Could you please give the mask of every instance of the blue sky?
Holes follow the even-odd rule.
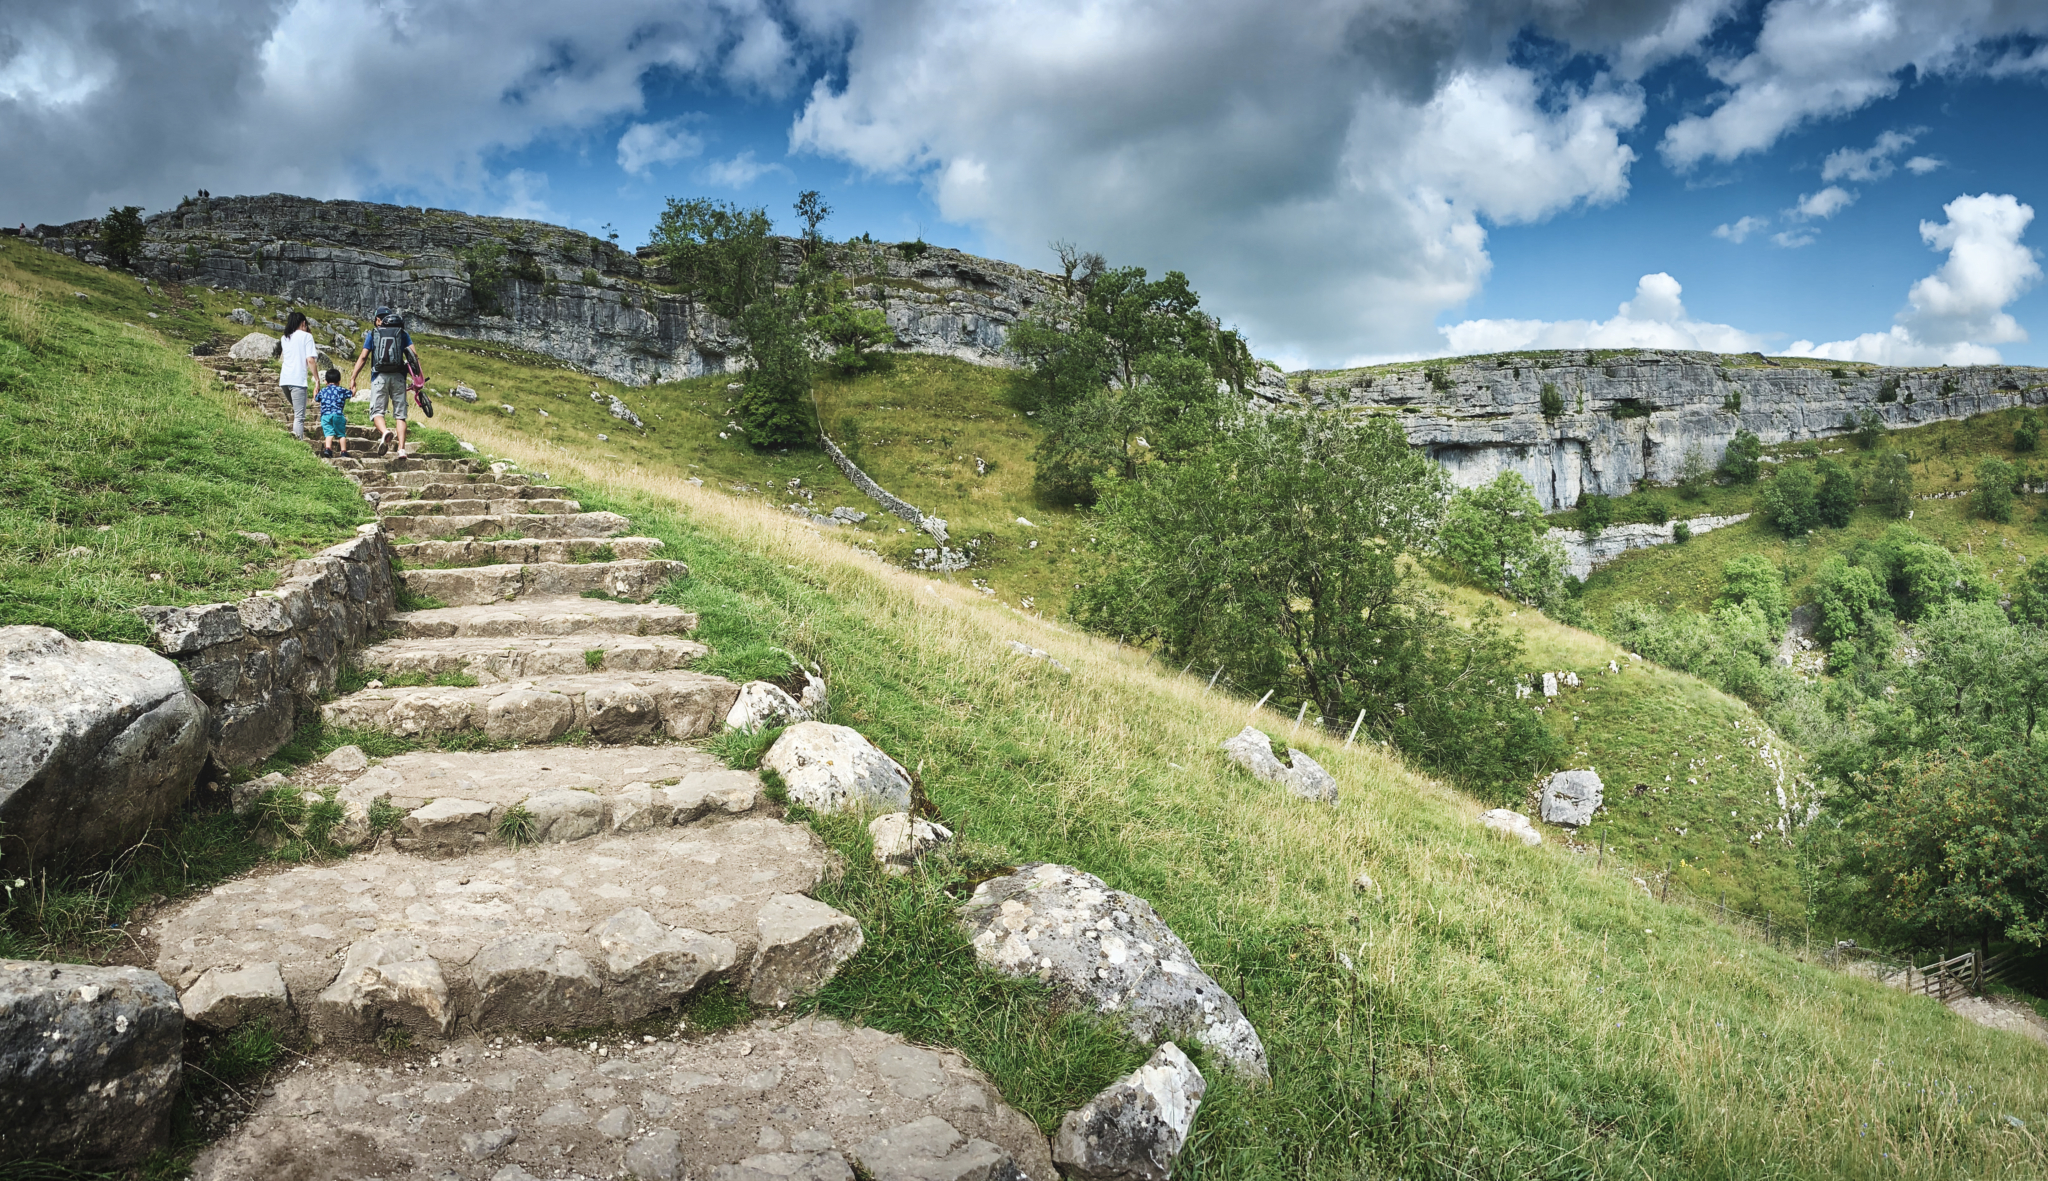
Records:
[[[1309,0],[1284,8],[1219,1],[619,0],[583,7],[515,0],[86,1],[0,10],[0,217],[55,222],[132,202],[156,210],[197,189],[388,200],[544,218],[640,243],[668,195],[710,195],[763,206],[782,219],[798,190],[819,188],[835,208],[828,232],[925,239],[1036,266],[1049,264],[1048,239],[1068,238],[1122,263],[1187,270],[1211,308],[1289,366],[1520,347],[1643,345],[1764,350],[1905,363],[2048,362],[2048,303],[2038,291],[2048,86],[2048,0],[1413,0]]]

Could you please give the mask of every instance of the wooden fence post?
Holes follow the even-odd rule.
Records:
[[[1596,862],[1596,871],[1604,870],[1604,863],[1605,841],[1603,836],[1600,843],[1598,856]]]
[[[1675,869],[1675,861],[1667,863],[1667,871],[1662,886],[1660,901],[1668,903],[1669,888],[1672,875]]]

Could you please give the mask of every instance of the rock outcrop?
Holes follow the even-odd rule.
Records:
[[[1097,877],[1069,867],[1034,862],[978,885],[959,915],[979,961],[1011,974],[1036,976],[1089,1000],[1099,1011],[1120,1018],[1138,1038],[1149,1041],[1160,1036],[1192,1037],[1241,1075],[1262,1080],[1268,1076],[1266,1054],[1259,1035],[1230,996],[1196,962],[1191,951],[1143,898],[1111,888]]]
[[[188,798],[207,756],[209,710],[170,660],[139,646],[94,641],[77,642],[48,627],[0,626],[0,866],[34,866],[54,860],[83,861],[122,850]]]
[[[1227,756],[1260,779],[1281,784],[1292,793],[1306,799],[1335,804],[1339,797],[1338,785],[1329,772],[1305,753],[1289,747],[1289,763],[1284,763],[1273,753],[1269,737],[1255,727],[1248,726],[1220,746]]]
[[[666,287],[662,265],[589,234],[530,220],[483,217],[451,211],[276,195],[194,199],[146,219],[146,241],[136,268],[151,277],[285,297],[359,317],[363,323],[325,324],[322,332],[354,347],[340,329],[359,330],[379,304],[400,308],[416,330],[526,349],[625,383],[640,384],[725,372],[742,347],[731,325]],[[1000,363],[1006,329],[1058,291],[1058,277],[939,247],[848,243],[838,248],[837,266],[857,279],[849,294],[857,306],[882,309],[903,350],[954,356],[982,364]],[[42,245],[101,263],[90,221],[37,229]],[[495,241],[507,251],[494,284],[480,284],[462,259],[465,251]],[[783,267],[792,273],[800,258],[795,241],[779,239]]]
[[[1697,448],[1708,465],[1716,464],[1738,429],[1749,429],[1767,444],[1834,437],[1846,432],[1845,421],[1869,411],[1894,428],[1955,419],[2013,406],[2048,404],[2048,370],[2010,366],[1904,369],[1654,350],[1623,352],[1573,351],[1494,355],[1421,366],[1296,374],[1284,400],[1389,411],[1397,414],[1410,442],[1444,465],[1458,487],[1478,486],[1511,469],[1525,476],[1545,510],[1573,507],[1584,493],[1623,495],[1645,480],[1675,482],[1689,450]]]
[[[1539,798],[1539,815],[1543,822],[1575,828],[1589,824],[1603,803],[1603,784],[1596,772],[1589,770],[1567,770],[1555,773],[1546,781]]]
[[[183,1018],[176,995],[158,975],[143,969],[0,960],[0,1162],[32,1158],[118,1166],[136,1163],[162,1143],[182,1072]]]

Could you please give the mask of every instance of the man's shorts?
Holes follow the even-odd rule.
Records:
[[[322,414],[320,420],[321,430],[324,437],[331,438],[345,438],[347,433],[347,425],[345,412],[336,411]]]
[[[371,385],[371,417],[387,414],[400,420],[408,419],[407,374],[373,374]]]

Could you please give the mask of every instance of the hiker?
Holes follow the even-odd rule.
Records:
[[[324,375],[325,384],[317,391],[321,433],[323,437],[322,458],[336,458],[336,440],[339,440],[339,456],[347,456],[347,425],[345,407],[354,395],[354,390],[339,385],[341,376],[339,369],[329,368]]]
[[[372,366],[371,417],[380,435],[374,454],[383,455],[392,443],[393,433],[386,421],[386,409],[396,421],[397,458],[406,458],[407,402],[407,381],[410,370],[417,368],[423,373],[423,365],[399,314],[389,307],[379,307],[374,314],[374,327],[365,335],[363,346],[350,376],[350,385],[354,386],[365,364]]]
[[[294,310],[286,316],[283,336],[278,347],[282,365],[278,383],[292,406],[292,429],[295,438],[304,439],[308,389],[317,386],[319,348],[311,333],[306,328],[307,318],[302,312]]]

